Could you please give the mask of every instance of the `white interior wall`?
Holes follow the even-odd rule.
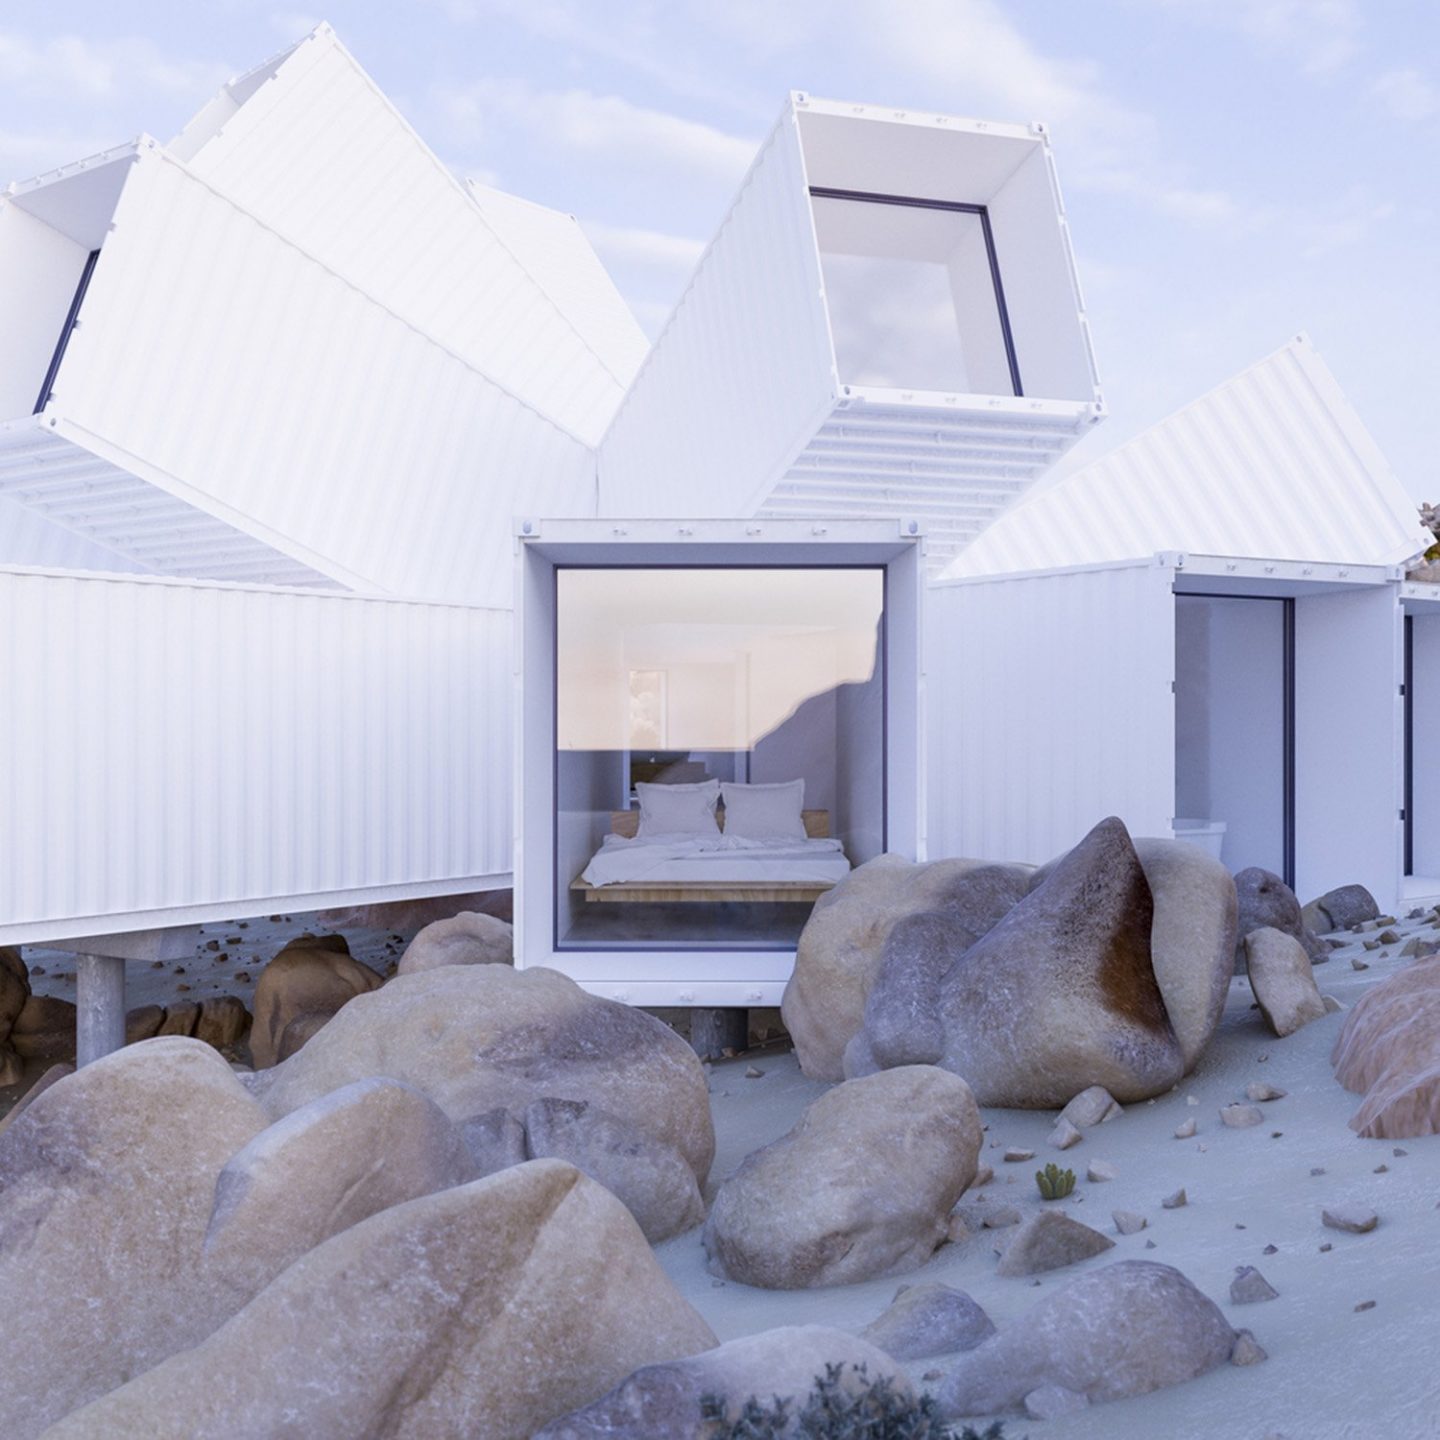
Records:
[[[566,887],[580,874],[610,831],[611,811],[627,807],[628,786],[625,772],[627,751],[571,751],[558,754],[557,847],[562,911],[575,912],[585,902],[571,897]]]
[[[1176,597],[1176,816],[1226,823],[1221,859],[1233,872],[1256,865],[1281,875],[1285,867],[1284,603],[1278,599]]]
[[[1037,144],[989,203],[991,227],[1024,394],[1036,398],[1085,400],[1098,399],[1097,382],[1067,228],[1054,179],[1049,148]]]
[[[88,256],[88,250],[15,204],[0,198],[0,356],[0,420],[15,419],[32,414]]]
[[[1413,791],[1413,875],[1440,880],[1440,604],[1415,611],[1412,620],[1412,696]]]
[[[878,665],[875,674],[866,682],[842,686],[837,693],[837,733],[834,811],[837,817],[835,829],[852,864],[858,866],[884,852],[886,845],[883,724],[886,681]]]
[[[1401,627],[1393,586],[1384,584],[1302,596],[1296,600],[1296,889],[1303,902],[1340,885],[1357,882],[1369,888],[1384,909],[1396,904],[1399,890],[1402,703],[1399,694]]]
[[[978,394],[1010,395],[1013,391],[995,291],[981,224],[975,223],[965,227],[948,267],[951,293],[961,340],[969,391]],[[966,217],[974,222],[979,217]]]

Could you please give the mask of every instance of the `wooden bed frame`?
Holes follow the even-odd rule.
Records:
[[[738,901],[753,903],[812,903],[832,888],[836,882],[790,881],[739,883],[733,881],[619,882],[595,888],[578,877],[569,887],[583,893],[586,903],[684,903]],[[829,811],[808,809],[801,812],[807,838],[822,839],[830,836]],[[611,811],[611,833],[633,839],[638,832],[639,810]],[[723,810],[719,813],[720,827],[723,831]]]

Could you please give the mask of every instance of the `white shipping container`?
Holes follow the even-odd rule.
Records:
[[[0,944],[33,943],[270,913],[504,887],[511,869],[510,613],[503,611],[227,585],[0,569],[0,666],[11,679],[11,699],[0,713],[0,797],[8,841],[0,850]]]

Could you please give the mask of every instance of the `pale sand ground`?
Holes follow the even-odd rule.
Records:
[[[1087,1266],[1140,1257],[1175,1265],[1219,1304],[1233,1325],[1251,1329],[1271,1358],[1254,1368],[1225,1367],[1193,1382],[1048,1423],[1011,1419],[1006,1434],[1074,1440],[1264,1440],[1419,1440],[1440,1434],[1440,1137],[1362,1141],[1346,1127],[1360,1100],[1334,1081],[1328,1055],[1345,1015],[1331,1014],[1283,1040],[1270,1036],[1252,1005],[1247,979],[1235,980],[1221,1027],[1199,1068],[1170,1095],[1131,1107],[1063,1154],[1046,1145],[1054,1113],[987,1110],[986,1160],[997,1177],[981,1194],[1027,1211],[1041,1206],[1032,1175],[1048,1158],[1077,1172],[1070,1213],[1114,1238],[1116,1247]],[[907,1276],[818,1291],[768,1292],[717,1280],[706,1271],[699,1230],[658,1247],[663,1267],[724,1340],[787,1324],[825,1324],[856,1332],[884,1309],[902,1281],[941,1281],[969,1292],[1002,1327],[1085,1269],[1080,1265],[1027,1280],[996,1277],[993,1233],[981,1230],[960,1246],[944,1246],[925,1267]],[[719,1148],[713,1176],[720,1181],[752,1150],[784,1134],[825,1086],[803,1078],[792,1054],[776,1052],[717,1064],[710,1077]],[[1349,1009],[1365,990],[1409,962],[1362,952],[1358,937],[1315,972],[1319,986]],[[1242,1131],[1222,1127],[1217,1111],[1261,1080],[1289,1093],[1263,1105],[1267,1123]],[[1336,1203],[1368,1205],[1381,1216],[1378,1230],[1360,1237],[1322,1228],[1321,1208]],[[1280,1293],[1271,1303],[1231,1306],[1228,1296],[1235,1266],[1254,1264]],[[1112,1209],[1144,1213],[1150,1227],[1129,1238],[1114,1233]],[[1119,1173],[1113,1183],[1088,1183],[1083,1176],[1090,1158],[1108,1159]],[[1006,1164],[999,1158],[1008,1145],[1036,1151],[1033,1163]],[[1184,1209],[1164,1211],[1160,1200],[1182,1186],[1190,1199]],[[1172,1131],[1192,1116],[1200,1129],[1194,1140],[1175,1140]],[[949,1366],[944,1357],[910,1366],[914,1377]],[[1440,937],[1426,922],[1402,923],[1398,931]],[[1351,969],[1352,953],[1372,962],[1364,973]],[[765,1071],[760,1079],[743,1078],[751,1063]],[[1356,1314],[1355,1305],[1368,1299],[1376,1308]]]
[[[1345,1124],[1360,1102],[1334,1082],[1328,1055],[1345,1015],[1329,1015],[1286,1040],[1269,1036],[1252,1004],[1247,980],[1236,979],[1220,1030],[1200,1067],[1168,1096],[1130,1108],[1063,1154],[1046,1146],[1053,1113],[989,1110],[986,1159],[997,1171],[995,1182],[964,1199],[1039,1208],[1032,1172],[1049,1158],[1077,1172],[1072,1214],[1115,1238],[1116,1248],[1087,1265],[1144,1257],[1175,1265],[1221,1305],[1232,1323],[1252,1330],[1271,1358],[1254,1368],[1225,1367],[1194,1382],[1048,1424],[1012,1418],[1007,1433],[1070,1440],[1266,1440],[1422,1440],[1440,1433],[1440,1136],[1392,1142],[1357,1139]],[[902,1281],[939,1280],[970,1292],[1002,1326],[1082,1271],[1081,1265],[1030,1280],[997,1278],[992,1233],[982,1230],[907,1276],[827,1290],[771,1293],[715,1279],[706,1271],[698,1229],[657,1249],[664,1268],[724,1340],[786,1324],[817,1323],[857,1331],[882,1311]],[[384,973],[414,932],[295,916],[206,927],[194,957],[157,969],[135,964],[129,968],[130,1006],[234,992],[250,1003],[254,977],[277,948],[304,929],[340,928],[357,957]],[[803,1078],[791,1052],[778,1048],[716,1065],[710,1075],[718,1148],[712,1184],[731,1173],[748,1153],[785,1133],[825,1086]],[[1409,962],[1362,948],[1356,936],[1315,972],[1321,989],[1349,1008],[1370,987]],[[1265,1106],[1266,1124],[1239,1132],[1222,1127],[1216,1111],[1260,1079],[1289,1092]],[[74,998],[73,961],[62,952],[28,947],[25,958],[48,972],[31,980],[37,992]],[[1367,1204],[1381,1215],[1378,1231],[1357,1237],[1321,1228],[1320,1208],[1335,1203]],[[1236,1265],[1256,1265],[1281,1295],[1267,1304],[1232,1306],[1227,1291]],[[1114,1234],[1113,1209],[1144,1213],[1150,1228],[1129,1238]],[[1090,1157],[1113,1162],[1118,1179],[1094,1185],[1083,1178]],[[1007,1166],[999,1157],[1007,1145],[1033,1149],[1035,1161]],[[1427,920],[1396,925],[1402,936],[1440,937]],[[1160,1199],[1183,1185],[1190,1199],[1185,1209],[1165,1211]],[[1193,1116],[1200,1130],[1193,1140],[1173,1140],[1174,1127]],[[944,1357],[912,1365],[914,1378],[949,1365]],[[1352,954],[1370,961],[1366,972],[1351,969]],[[743,1078],[752,1063],[765,1071],[760,1079]]]

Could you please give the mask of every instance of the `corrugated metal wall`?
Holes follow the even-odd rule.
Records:
[[[0,943],[124,929],[127,918],[183,907],[225,906],[242,915],[296,898],[380,887],[422,886],[502,875],[511,868],[511,616],[506,612],[236,587],[0,570],[0,665],[10,695],[0,711],[0,806],[7,842],[0,846]]]
[[[808,196],[793,113],[789,109],[757,159],[736,201],[643,366],[600,448],[600,513],[615,517],[729,517],[750,515],[832,409],[837,396]]]
[[[947,574],[968,576],[1105,563],[1173,551],[1225,556],[1351,564],[1397,564],[1423,551],[1430,538],[1418,523],[1415,506],[1309,340],[1302,336],[1135,438],[1015,508],[961,555]]]
[[[138,474],[200,504],[213,497],[233,524],[247,523],[278,548],[335,562],[343,579],[417,598],[509,605],[511,594],[510,518],[519,511],[557,516],[594,513],[594,456],[581,443],[208,187],[159,149],[148,149],[133,167],[56,386],[55,410],[71,428],[99,438],[107,458],[136,457]]]
[[[178,145],[192,169],[251,213],[558,424],[594,445],[613,413],[629,375],[618,375],[511,251],[458,180],[433,154],[325,25],[293,50],[204,143],[191,131]]]
[[[1174,793],[1174,618],[1171,572],[1154,564],[965,584],[937,583],[927,593],[928,854],[1041,863],[1075,844],[1100,818],[1118,814],[1136,835],[1170,835]]]

